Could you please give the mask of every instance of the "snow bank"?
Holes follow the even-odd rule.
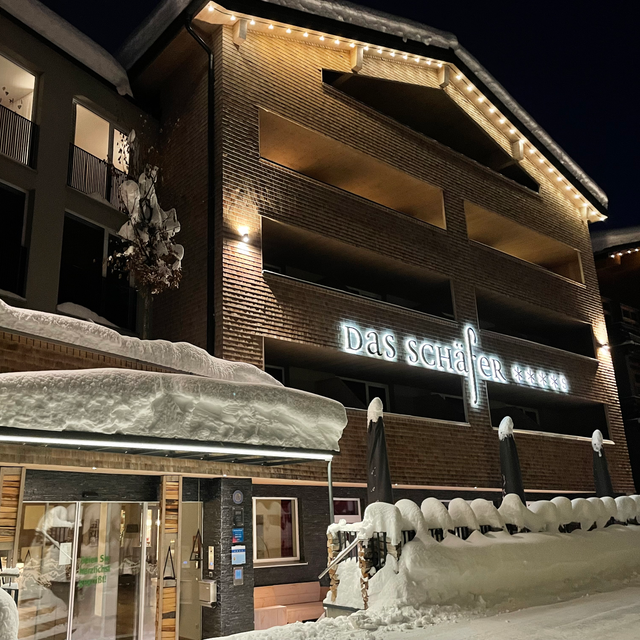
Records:
[[[402,530],[411,530],[415,531],[417,536],[423,538],[430,536],[424,517],[420,508],[415,502],[407,499],[403,499],[395,503],[396,508],[400,511],[403,519]]]
[[[13,599],[4,589],[0,588],[0,640],[17,640],[18,636],[18,614],[16,605]]]
[[[499,512],[493,503],[487,500],[481,498],[477,498],[470,503],[470,506],[473,511],[480,526],[489,526],[498,529],[504,529],[505,524],[503,519]]]
[[[588,531],[595,522],[598,514],[592,504],[583,498],[576,498],[571,501],[572,506],[573,522],[579,522],[583,531]]]
[[[455,498],[450,501],[448,509],[455,528],[460,527],[466,527],[472,530],[478,530],[479,528],[478,522],[474,512],[466,501],[461,498]]]
[[[54,12],[36,0],[0,0],[0,7],[68,54],[115,86],[120,95],[132,95],[131,89],[126,71],[117,61],[114,57],[83,33],[74,27]]]
[[[525,517],[524,513],[525,507],[517,494],[507,494],[504,498],[498,510],[505,523],[515,526],[519,530],[525,528]]]
[[[418,538],[404,545],[397,567],[398,573],[386,576],[385,590],[381,592],[369,590],[369,606],[373,609],[392,605],[401,606],[407,605],[416,606],[467,601],[481,597],[488,602],[500,601],[518,594],[543,590],[549,593],[565,591],[569,583],[574,585],[596,579],[623,578],[640,569],[640,527],[631,525],[627,527],[615,526],[589,532],[578,531],[571,534],[549,533],[528,533],[511,536],[505,532],[491,533],[483,536],[475,532],[467,541],[458,539],[455,546],[434,542],[429,544]]]
[[[271,376],[252,365],[246,363],[232,362],[213,357],[204,350],[188,343],[181,342],[175,343],[162,340],[145,340],[121,335],[116,331],[94,323],[59,315],[12,307],[0,300],[0,328],[2,328],[95,350],[165,367],[180,372],[185,372],[221,380],[278,386],[283,386]]]
[[[421,505],[421,509],[427,529],[441,529],[446,533],[454,528],[453,522],[447,509],[441,501],[434,497],[429,497],[424,500]]]
[[[596,497],[591,497],[586,500],[591,503],[594,508],[596,519],[595,521],[598,528],[604,528],[610,518],[607,508],[600,498]]]
[[[617,503],[614,498],[609,496],[601,497],[601,500],[606,509],[609,516],[611,518],[617,519],[618,511]]]
[[[537,516],[541,520],[540,525],[540,530],[550,532],[557,532],[559,528],[559,515],[557,506],[552,501],[541,500],[531,503],[528,507],[529,510]]]
[[[56,431],[71,430],[99,433],[191,439],[205,441],[338,451],[338,443],[347,421],[345,408],[338,402],[306,392],[261,383],[233,382],[197,376],[136,371],[123,369],[91,369],[85,370],[7,373],[0,375],[0,424],[7,427]]]
[[[91,322],[117,329],[117,326],[105,318],[85,307],[71,302],[58,304],[56,309],[58,312]]]
[[[402,540],[402,531],[404,522],[404,518],[400,510],[394,505],[381,502],[375,502],[366,508],[361,526],[361,530],[363,535],[368,538],[372,537],[374,532],[385,532],[393,545],[398,545]]]

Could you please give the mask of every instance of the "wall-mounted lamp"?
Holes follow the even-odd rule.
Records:
[[[244,242],[249,242],[249,231],[248,227],[244,226],[242,226],[238,228],[238,232]]]
[[[604,343],[599,346],[599,349],[604,353],[609,353],[610,351],[610,346],[608,343]]]

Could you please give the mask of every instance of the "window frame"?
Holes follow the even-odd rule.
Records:
[[[8,52],[4,49],[0,49],[0,56],[1,56],[20,69],[31,75],[34,79],[34,83],[32,103],[30,117],[21,116],[33,124],[35,124],[36,116],[39,85],[39,74],[22,62],[19,62],[13,54]],[[14,111],[18,115],[22,115],[19,113]]]
[[[73,117],[72,144],[76,146],[75,141],[77,121],[77,107],[78,105],[92,113],[104,121],[109,125],[109,130],[107,154],[107,158],[104,162],[115,167],[113,156],[114,132],[117,131],[127,138],[128,134],[110,118],[106,117],[97,110],[85,102],[77,98],[73,98]]]
[[[342,519],[346,520],[347,524],[352,524],[362,522],[362,506],[361,499],[356,497],[333,497],[334,513],[334,523],[338,523]],[[358,506],[358,516],[348,516],[335,515],[335,502],[356,502]],[[359,519],[354,520],[355,517]]]
[[[253,561],[254,565],[267,566],[273,564],[292,564],[299,563],[301,559],[301,550],[300,545],[301,539],[299,525],[299,507],[298,498],[285,496],[254,496],[252,498],[253,550]],[[256,520],[257,514],[256,503],[261,500],[284,501],[290,501],[294,503],[295,516],[292,519],[292,530],[294,535],[296,555],[291,557],[282,557],[262,559],[257,559],[257,524]]]
[[[385,412],[391,412],[390,390],[388,384],[352,378],[344,376],[337,376],[341,381],[346,381],[360,383],[365,385],[366,401],[367,399],[366,406],[368,407],[373,398],[371,397],[369,387],[371,386],[385,389]]]

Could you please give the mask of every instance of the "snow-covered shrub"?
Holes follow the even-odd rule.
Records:
[[[596,513],[596,526],[599,528],[604,528],[606,525],[610,518],[607,508],[601,499],[597,497],[591,497],[586,500],[592,504],[595,509]]]
[[[617,504],[614,498],[609,496],[606,496],[601,498],[602,503],[606,509],[610,519],[612,518],[617,520],[618,510]]]
[[[471,532],[479,529],[478,521],[473,511],[467,502],[461,498],[455,498],[450,501],[448,509],[453,523],[454,528],[468,528]]]
[[[501,530],[504,529],[505,524],[503,519],[493,502],[480,498],[476,498],[469,504],[474,513],[480,527],[487,526],[492,528]]]
[[[634,500],[627,496],[620,496],[615,498],[618,513],[617,516],[617,520],[622,523],[626,523],[630,520],[635,518],[636,510],[636,504]]]
[[[400,499],[395,505],[402,515],[403,520],[402,529],[406,531],[411,530],[415,531],[417,537],[422,538],[430,537],[422,512],[416,503],[407,499]]]
[[[590,502],[583,498],[576,498],[571,501],[573,516],[573,522],[580,523],[581,529],[587,532],[593,525],[597,518],[597,512],[594,506]]]
[[[429,529],[441,529],[445,532],[453,530],[454,526],[450,515],[446,507],[441,501],[434,497],[429,497],[424,500],[421,505],[421,510],[424,517],[426,527]]]
[[[558,521],[561,526],[566,526],[573,522],[573,511],[571,501],[570,499],[564,496],[553,497],[551,501],[557,508],[558,516]]]
[[[520,498],[517,494],[507,494],[503,499],[501,505],[498,510],[502,518],[506,525],[511,525],[518,530],[525,528],[525,516],[524,512],[525,508]]]
[[[402,534],[404,518],[400,510],[394,505],[381,502],[376,502],[367,506],[361,526],[362,534],[368,538],[372,538],[374,533],[385,532],[387,537],[393,545],[399,545],[402,541]]]
[[[549,532],[557,532],[559,527],[559,514],[558,507],[551,501],[542,500],[533,502],[528,506],[529,510],[538,516],[544,524],[544,529],[540,529]]]

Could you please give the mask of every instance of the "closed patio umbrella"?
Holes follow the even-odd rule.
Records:
[[[526,505],[526,501],[522,479],[521,469],[515,441],[513,434],[513,421],[510,416],[505,416],[500,423],[498,431],[500,443],[500,459],[503,491],[503,495],[512,494],[517,494],[520,498],[522,503]]]
[[[600,430],[594,430],[592,437],[593,463],[594,483],[597,497],[604,497],[608,496],[613,497],[613,489],[603,445],[603,435]]]
[[[383,415],[383,405],[380,398],[374,398],[369,405],[367,413],[367,421],[368,441],[367,448],[368,464],[367,497],[368,505],[377,502],[394,503],[388,460]]]

